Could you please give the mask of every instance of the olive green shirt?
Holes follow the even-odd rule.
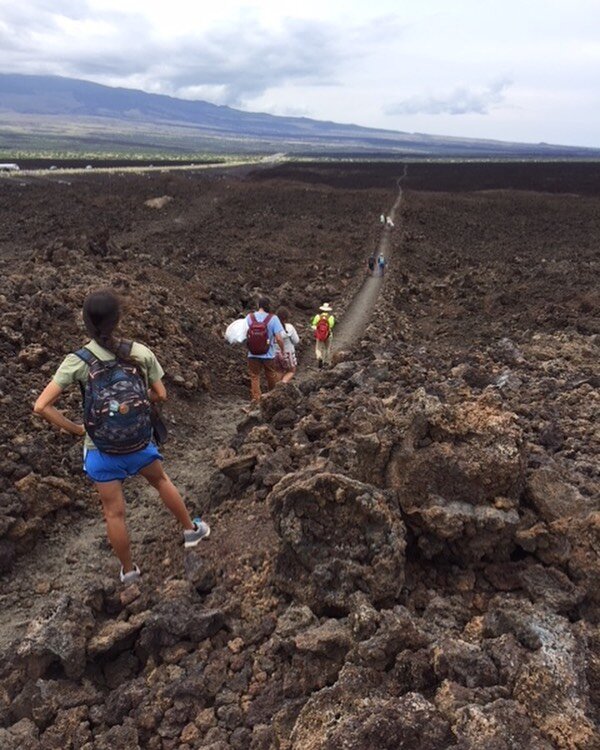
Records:
[[[85,389],[88,377],[89,367],[80,357],[72,353],[67,355],[53,377],[53,381],[63,390],[76,382],[81,383]],[[141,373],[145,380],[147,388],[164,377],[164,371],[153,352],[149,348],[142,344],[134,342],[131,351],[131,357],[140,367]],[[115,358],[114,354],[100,346],[94,339],[85,345],[100,361],[107,361]],[[95,449],[95,445],[86,433],[84,445],[85,449]]]

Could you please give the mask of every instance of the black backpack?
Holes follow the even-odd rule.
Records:
[[[108,454],[128,454],[143,449],[150,443],[152,436],[151,405],[148,397],[146,383],[136,364],[130,358],[133,341],[122,341],[117,348],[114,359],[102,361],[85,347],[74,353],[90,367],[86,386],[82,388],[84,399],[84,425],[87,433],[98,449]]]

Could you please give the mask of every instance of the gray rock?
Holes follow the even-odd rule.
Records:
[[[152,651],[175,644],[180,640],[186,639],[196,643],[203,641],[218,632],[226,624],[223,612],[217,609],[203,609],[199,601],[181,597],[159,602],[146,619],[145,625],[141,632],[139,642],[140,646],[148,651]]]
[[[400,504],[423,553],[430,558],[445,551],[467,562],[483,558],[506,559],[514,546],[514,539],[519,521],[517,510],[524,481],[525,449],[522,433],[516,425],[514,416],[486,394],[477,400],[463,402],[456,406],[441,404],[438,399],[418,391],[405,417],[402,440],[393,451],[388,466],[388,484],[398,491]]]
[[[528,477],[526,487],[526,498],[544,521],[551,522],[560,518],[566,518],[576,516],[584,516],[593,510],[598,509],[598,502],[583,496],[576,487],[566,482],[557,471],[545,467],[532,472]]]
[[[577,586],[562,572],[555,568],[538,565],[530,565],[523,569],[520,576],[523,586],[533,601],[542,603],[554,612],[567,613],[581,602],[585,595],[585,590]]]
[[[192,550],[185,556],[184,565],[186,577],[198,593],[203,594],[207,594],[216,586],[217,576],[215,565],[196,551]]]
[[[263,395],[260,402],[260,409],[263,417],[266,421],[270,421],[280,412],[284,410],[290,410],[296,415],[298,405],[302,398],[302,394],[298,388],[292,383],[278,383],[274,389]]]
[[[67,595],[63,595],[49,616],[34,620],[30,625],[23,640],[17,648],[17,656],[26,663],[29,675],[35,678],[43,675],[50,664],[56,661],[60,662],[67,676],[73,678],[78,678],[83,674],[86,662],[86,649],[87,641],[94,628],[95,622],[91,609]]]
[[[373,673],[355,668],[345,667],[334,687],[323,689],[310,698],[300,713],[291,735],[291,750],[389,750],[446,750],[453,742],[449,724],[429,701],[417,693],[408,693],[399,698],[390,698],[378,689],[378,682]]]
[[[269,495],[269,505],[276,529],[281,539],[276,575],[278,586],[318,612],[331,607],[347,614],[351,608],[350,596],[357,591],[363,591],[371,602],[393,600],[399,593],[404,577],[405,530],[399,514],[392,510],[384,494],[372,486],[352,480],[345,476],[306,469],[286,476]]]

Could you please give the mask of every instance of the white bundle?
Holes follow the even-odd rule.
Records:
[[[248,331],[248,326],[245,318],[240,318],[231,323],[227,328],[225,334],[225,338],[229,344],[240,344],[245,343]]]

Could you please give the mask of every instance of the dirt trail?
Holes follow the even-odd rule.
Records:
[[[334,351],[341,351],[349,348],[354,341],[360,339],[369,322],[371,316],[378,299],[379,293],[384,281],[384,277],[378,276],[368,276],[343,317],[336,329],[333,344]],[[392,227],[385,225],[378,248],[377,255],[382,254],[389,263],[392,247],[390,236],[392,231],[398,231],[398,226]],[[398,181],[398,195],[394,204],[388,215],[395,224],[396,214],[401,204],[402,198],[401,184],[407,174],[407,165],[405,165],[403,174]]]

